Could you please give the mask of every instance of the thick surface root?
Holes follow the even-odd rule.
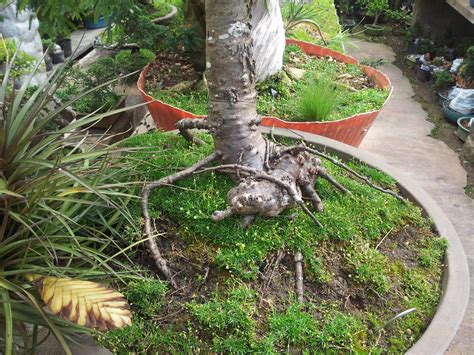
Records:
[[[147,245],[158,269],[174,288],[177,288],[177,284],[173,279],[173,274],[167,265],[167,261],[163,258],[152,231],[151,221],[148,208],[148,204],[149,194],[153,189],[174,184],[179,180],[187,177],[203,167],[215,161],[218,157],[218,153],[214,153],[204,159],[196,163],[190,167],[179,172],[156,181],[146,184],[143,189],[142,194],[142,212],[145,224],[145,231],[147,238]]]

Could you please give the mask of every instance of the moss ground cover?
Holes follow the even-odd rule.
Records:
[[[284,70],[278,74],[257,85],[258,94],[257,105],[257,110],[260,114],[274,116],[289,121],[306,121],[312,119],[306,113],[307,105],[304,101],[305,93],[318,89],[314,82],[326,82],[336,86],[333,95],[337,102],[328,114],[322,116],[314,115],[312,120],[325,121],[333,121],[361,113],[380,109],[388,96],[388,91],[376,88],[371,80],[355,65],[342,63],[330,58],[318,58],[306,55],[297,46],[291,45],[286,48],[284,58]],[[204,89],[196,90],[191,87],[187,91],[179,92],[157,89],[150,83],[147,88],[152,96],[181,109],[200,115],[207,115],[207,93]],[[314,112],[320,112],[319,107],[325,104],[325,99],[318,105],[313,102]],[[148,82],[163,82],[151,77]],[[315,97],[321,94],[315,91]]]
[[[133,326],[98,336],[99,343],[118,353],[177,352],[275,353],[284,351],[337,352],[403,352],[418,339],[432,317],[441,293],[440,282],[446,242],[432,233],[429,221],[423,218],[419,209],[409,204],[405,204],[352,180],[340,169],[327,162],[325,166],[355,196],[343,196],[325,181],[317,181],[317,190],[325,204],[325,211],[318,216],[324,227],[319,228],[298,208],[271,219],[259,218],[248,230],[242,230],[240,218],[230,218],[216,224],[210,217],[213,211],[224,207],[226,194],[233,182],[224,175],[211,173],[193,176],[178,183],[178,188],[163,188],[151,194],[150,207],[162,250],[176,274],[176,280],[181,287],[179,291],[170,289],[167,284],[157,279],[129,284],[123,291],[129,297],[134,315]],[[137,170],[142,172],[142,180],[148,181],[158,179],[195,162],[211,152],[213,147],[208,135],[202,137],[210,144],[198,147],[190,145],[180,137],[157,132],[131,138],[125,144],[130,147],[150,148],[135,153],[130,159],[137,159]],[[305,307],[298,304],[294,292],[294,269],[293,254],[296,250],[304,254],[305,295],[307,299]],[[395,183],[390,177],[363,165],[350,163],[352,167],[383,186],[395,188]],[[140,246],[128,255],[144,268],[144,276],[154,276],[154,269],[144,248]],[[418,310],[387,326],[383,326],[392,316],[415,306]],[[142,220],[138,202],[133,210],[138,224]]]

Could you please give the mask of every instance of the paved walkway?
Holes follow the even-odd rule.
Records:
[[[470,275],[470,301],[462,324],[447,353],[452,354],[474,354],[474,201],[464,194],[464,187],[466,183],[466,173],[461,165],[457,154],[444,143],[429,136],[433,124],[427,121],[427,115],[419,103],[414,100],[414,93],[408,79],[404,77],[402,71],[393,64],[387,64],[379,68],[389,76],[394,87],[392,96],[369,131],[360,148],[383,157],[389,164],[400,169],[417,182],[435,200],[448,216],[462,241],[468,260]],[[395,54],[391,48],[382,44],[372,43],[355,39],[346,52],[360,60],[368,58],[386,58],[391,63],[395,60]]]

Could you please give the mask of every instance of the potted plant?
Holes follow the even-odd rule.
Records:
[[[406,35],[408,26],[411,22],[412,17],[410,13],[407,8],[403,8],[399,10],[387,10],[387,15],[390,20],[394,22],[392,29],[392,34],[397,36],[401,36]]]
[[[373,23],[369,25],[364,25],[365,30],[367,34],[374,36],[381,36],[384,32],[384,27],[378,25],[378,23],[380,16],[389,10],[389,5],[387,0],[357,0],[357,2],[365,11],[367,15],[373,17],[374,19]]]
[[[449,88],[453,86],[455,82],[453,75],[448,71],[442,70],[444,71],[439,71],[434,73],[434,80],[432,86],[431,84],[432,89],[436,92],[439,100],[439,104],[441,105],[447,100]]]
[[[474,88],[474,46],[472,46],[467,49],[466,54],[466,59],[459,71],[459,74],[457,80],[458,85],[466,89],[470,88]]]
[[[470,130],[474,125],[474,118],[470,117],[462,117],[457,120],[457,131],[456,133],[458,137],[461,141],[465,142],[468,136],[469,136]]]
[[[62,101],[67,102],[82,92],[93,90],[97,87],[106,82],[116,79],[118,75],[114,59],[109,57],[102,57],[85,70],[76,68],[72,68],[65,80],[64,85],[57,91],[57,95]],[[124,100],[113,90],[119,82],[115,81],[92,93],[84,96],[74,102],[72,107],[76,112],[79,117],[84,117],[92,113],[103,113],[124,106]],[[109,115],[103,119],[94,123],[94,127],[99,128],[109,128],[120,116],[120,114]]]
[[[377,116],[380,109],[362,113],[334,121],[322,122],[314,122],[304,121],[288,122],[276,117],[266,116],[262,117],[262,126],[277,127],[294,129],[322,135],[356,146],[360,145],[368,130]],[[146,78],[153,66],[151,62],[142,72],[137,83],[139,89],[148,105],[148,108],[158,127],[167,130],[174,130],[176,122],[183,118],[202,117],[202,114],[197,114],[182,109],[155,98],[147,92],[146,85]],[[287,39],[287,45],[296,45],[305,53],[310,56],[321,57],[330,57],[334,60],[349,64],[357,64],[357,61],[351,57],[330,49],[313,44],[292,39]],[[360,69],[374,82],[375,86],[383,90],[391,90],[390,80],[381,72],[373,68],[366,66],[360,66]]]
[[[16,58],[14,63],[10,68],[10,79],[16,80],[16,85],[21,84],[21,78],[32,70],[34,66],[35,58],[29,55],[23,51],[18,49],[16,44],[14,40],[9,38],[0,38],[0,64],[1,68],[0,73],[0,78],[3,79],[8,64],[16,53]]]

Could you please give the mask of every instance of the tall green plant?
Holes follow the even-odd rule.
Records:
[[[66,351],[70,354],[65,338],[73,334],[88,332],[85,328],[73,325],[46,313],[43,304],[32,283],[27,281],[31,274],[59,277],[109,281],[132,275],[128,273],[123,275],[115,270],[131,270],[127,263],[109,255],[121,255],[124,251],[119,245],[127,227],[132,233],[137,232],[127,208],[127,203],[134,195],[127,193],[127,181],[132,176],[129,165],[121,159],[120,164],[113,157],[120,153],[120,149],[114,147],[94,150],[84,149],[77,142],[82,138],[78,131],[113,112],[94,116],[90,115],[56,131],[49,131],[50,124],[64,109],[92,91],[82,93],[61,107],[45,109],[52,104],[53,97],[64,76],[63,68],[53,73],[49,80],[34,90],[26,90],[33,74],[30,75],[21,89],[13,90],[10,78],[17,52],[7,65],[0,91],[0,221],[0,346],[3,345],[5,354],[12,354],[14,342],[25,351],[34,347],[34,340],[39,326],[49,328],[61,343]],[[100,84],[94,91],[102,89]]]
[[[323,121],[327,119],[334,109],[338,101],[338,96],[337,87],[328,78],[319,78],[314,80],[302,90],[300,98],[300,112],[303,118],[312,121]]]

